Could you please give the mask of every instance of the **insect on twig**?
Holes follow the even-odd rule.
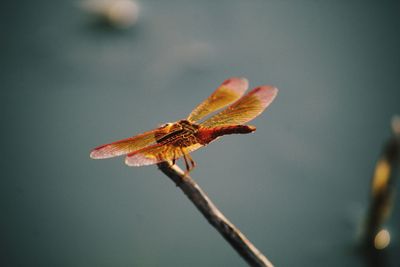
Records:
[[[271,86],[260,86],[243,95],[248,86],[248,81],[243,78],[230,78],[224,82],[208,98],[195,108],[187,118],[173,123],[168,123],[156,129],[122,140],[95,148],[90,155],[93,159],[103,159],[127,154],[125,161],[127,165],[138,166],[158,164],[159,169],[171,179],[182,190],[209,222],[242,257],[251,266],[273,267],[272,263],[224,216],[193,179],[187,174],[195,167],[195,163],[190,155],[190,153],[224,135],[231,134],[244,134],[254,132],[256,127],[244,124],[262,113],[275,97],[278,90]],[[181,171],[175,164],[176,160],[183,157],[186,168],[185,172]],[[228,105],[229,106],[217,114],[203,120],[206,116]]]
[[[196,165],[190,154],[192,152],[208,144],[221,136],[231,134],[245,134],[253,132],[257,129],[253,126],[243,124],[253,119],[263,112],[273,100],[277,94],[278,89],[272,86],[260,86],[255,88],[243,96],[244,93],[248,87],[248,82],[246,79],[233,77],[225,81],[204,101],[195,108],[187,118],[173,123],[166,123],[160,127],[144,133],[95,148],[90,155],[92,159],[100,159],[109,158],[117,156],[126,155],[125,163],[130,166],[140,166],[156,164],[165,161],[171,161],[174,165],[176,160],[183,157],[186,168],[186,174],[190,172]],[[228,107],[216,114],[208,118],[203,119],[208,115],[228,105]]]

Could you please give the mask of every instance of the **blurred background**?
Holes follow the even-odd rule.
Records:
[[[124,165],[123,158],[100,161],[90,160],[89,153],[95,146],[149,130],[163,123],[184,118],[224,80],[232,76],[247,76],[251,87],[270,83],[280,89],[280,93],[269,109],[250,124],[257,126],[256,134],[227,136],[207,147],[192,154],[198,165],[192,176],[228,218],[277,266],[399,266],[400,207],[397,200],[387,226],[391,234],[391,244],[385,249],[384,260],[374,264],[358,250],[360,227],[368,208],[371,178],[384,143],[391,135],[390,121],[393,115],[400,113],[400,2],[396,1],[239,0],[222,1],[142,0],[111,12],[103,2],[92,2],[36,0],[32,1],[10,1],[1,8],[0,77],[1,120],[0,239],[0,265],[6,266],[247,266],[244,262],[202,216],[175,185],[155,167],[131,168]]]

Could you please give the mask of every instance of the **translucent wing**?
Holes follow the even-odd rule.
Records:
[[[102,145],[92,150],[89,156],[94,159],[101,159],[113,157],[122,155],[127,154],[140,149],[146,146],[156,142],[156,138],[165,135],[166,133],[163,127],[158,128],[135,136],[121,140],[108,144]]]
[[[177,159],[185,154],[189,153],[203,146],[204,145],[198,144],[194,144],[190,146],[186,147],[182,147],[176,146],[172,143],[168,144],[159,143],[144,148],[140,150],[128,154],[125,160],[125,163],[130,166],[139,166],[150,165],[169,160]]]
[[[223,82],[205,101],[204,101],[195,108],[188,117],[187,120],[193,122],[197,121],[215,111],[235,101],[240,98],[248,87],[248,81],[244,78],[233,77]]]
[[[254,89],[234,103],[224,110],[217,114],[209,118],[200,124],[205,127],[211,127],[231,125],[243,124],[253,119],[264,111],[264,110],[273,100],[277,94],[278,90],[277,88],[270,86],[261,86]]]

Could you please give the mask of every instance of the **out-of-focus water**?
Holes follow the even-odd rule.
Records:
[[[183,118],[225,79],[231,76],[247,76],[252,87],[262,84],[272,84],[281,89],[277,99],[264,114],[251,123],[258,127],[254,135],[227,136],[192,155],[199,165],[191,174],[221,209],[273,263],[279,266],[364,266],[368,263],[356,252],[356,233],[367,204],[370,178],[384,140],[390,136],[389,122],[392,115],[400,112],[400,6],[398,1],[179,1],[141,1],[141,15],[135,28],[117,32],[93,23],[74,1],[53,1],[39,0],[23,3],[15,1],[3,6],[0,26],[2,30],[0,72],[1,125],[0,262],[3,266],[245,266],[244,262],[206,221],[173,183],[154,167],[128,168],[122,158],[102,161],[89,160],[89,151],[95,146],[148,130],[162,123]],[[398,204],[388,224],[393,235],[386,259],[386,266],[399,266],[400,209]]]

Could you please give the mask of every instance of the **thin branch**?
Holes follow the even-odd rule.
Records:
[[[273,265],[240,231],[240,230],[233,225],[219,210],[208,197],[194,180],[188,175],[185,176],[183,171],[176,165],[172,165],[166,161],[158,164],[159,169],[171,179],[185,194],[209,222],[242,257],[249,265],[255,267],[264,266],[272,267]]]
[[[366,218],[364,234],[364,244],[366,248],[383,249],[383,248],[376,244],[378,233],[382,230],[385,223],[389,218],[393,207],[396,190],[396,180],[397,180],[400,163],[400,117],[395,116],[392,121],[392,130],[393,134],[385,144],[379,160],[376,165],[371,185],[371,197],[369,209]],[[385,247],[389,244],[388,242]]]

